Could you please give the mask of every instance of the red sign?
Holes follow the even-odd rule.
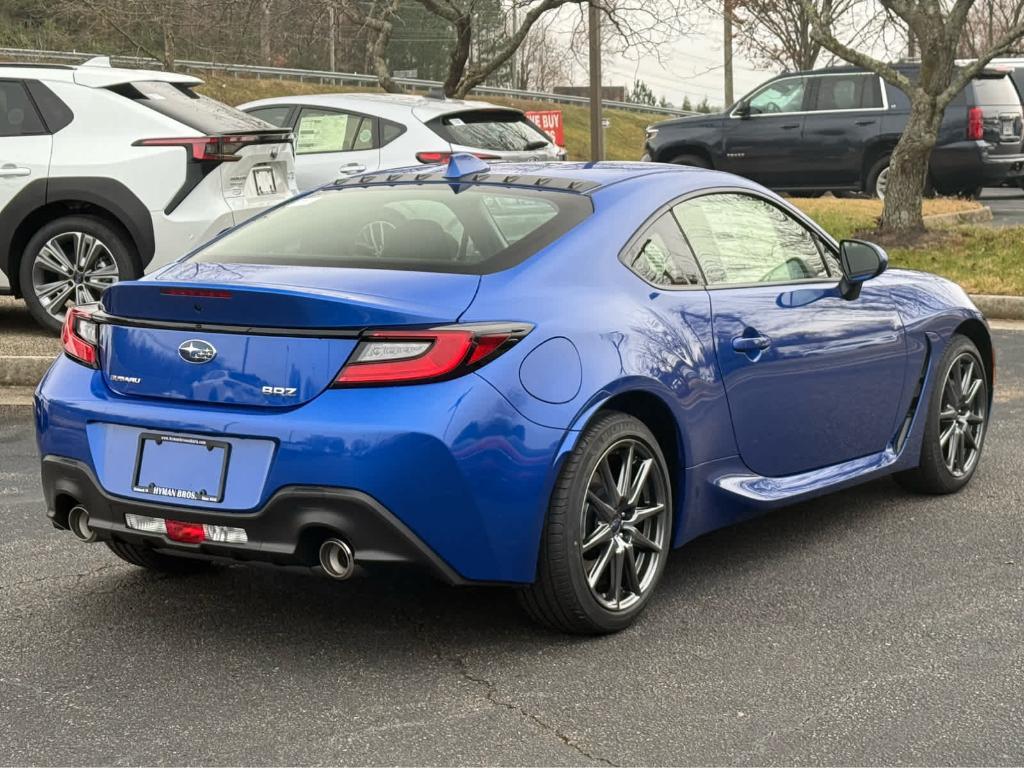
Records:
[[[565,147],[563,120],[562,112],[559,110],[548,110],[544,111],[529,111],[525,113],[527,118],[543,131],[548,134],[557,146],[561,147]]]

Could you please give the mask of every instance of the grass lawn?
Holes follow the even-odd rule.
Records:
[[[958,225],[933,229],[912,244],[886,246],[893,266],[933,272],[954,280],[970,293],[1024,295],[1024,228],[993,228],[974,225]],[[825,197],[817,199],[793,199],[794,203],[839,239],[858,235],[870,240],[882,208],[881,202],[874,200],[839,200]],[[955,212],[979,207],[980,203],[954,199],[925,200],[924,215]]]
[[[214,98],[233,105],[257,99],[288,95],[336,92],[380,92],[375,88],[364,88],[288,80],[244,78],[200,75],[206,82],[199,90]],[[659,115],[636,113],[618,110],[605,110],[605,117],[611,122],[605,133],[606,155],[610,160],[638,160],[643,154],[644,130],[647,125],[665,118]],[[571,160],[589,159],[589,107],[544,102],[488,97],[474,97],[493,103],[525,110],[562,110],[567,151]]]

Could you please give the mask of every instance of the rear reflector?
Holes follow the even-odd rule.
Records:
[[[447,326],[433,329],[404,331],[392,330],[371,331],[365,334],[356,350],[335,380],[335,387],[370,385],[418,383],[447,379],[460,376],[494,359],[512,346],[532,330],[532,326],[521,324],[481,324]]]
[[[148,516],[126,513],[125,518],[127,527],[142,532],[164,535],[173,541],[192,544],[205,542],[224,543],[248,543],[247,535],[244,529],[235,527],[183,522]]]
[[[93,368],[98,368],[98,325],[90,319],[95,305],[72,307],[67,312],[61,334],[61,340],[65,353],[76,361]]]

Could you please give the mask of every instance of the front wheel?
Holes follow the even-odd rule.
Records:
[[[989,398],[987,372],[976,346],[966,336],[956,335],[952,339],[937,368],[938,375],[929,400],[919,466],[894,476],[897,482],[909,490],[923,493],[944,494],[958,491],[970,481],[979,462],[987,426]]]
[[[520,593],[522,606],[535,620],[558,630],[579,634],[604,634],[629,627],[646,605],[662,575],[671,542],[672,502],[668,468],[656,438],[641,421],[620,412],[609,412],[602,415],[585,430],[562,471],[552,495],[542,541],[536,581]]]

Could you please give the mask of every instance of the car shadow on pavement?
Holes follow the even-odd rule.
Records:
[[[518,610],[514,590],[489,587],[452,588],[416,572],[390,570],[358,575],[345,582],[333,581],[304,570],[255,565],[222,567],[209,574],[174,578],[117,566],[105,571],[77,596],[70,622],[122,624],[127,633],[159,638],[171,648],[210,642],[226,648],[240,647],[255,657],[287,650],[292,658],[323,658],[325,642],[384,661],[429,648],[479,652],[483,648],[510,650],[605,642],[613,639],[568,637],[536,627]],[[699,610],[715,611],[715,604],[728,596],[753,592],[766,577],[788,583],[805,577],[798,565],[810,557],[827,558],[837,539],[861,534],[876,537],[885,517],[903,514],[916,498],[905,494],[887,479],[776,512],[705,536],[673,552],[657,596],[636,625],[618,637],[644,631],[652,624],[673,624],[681,634]]]

